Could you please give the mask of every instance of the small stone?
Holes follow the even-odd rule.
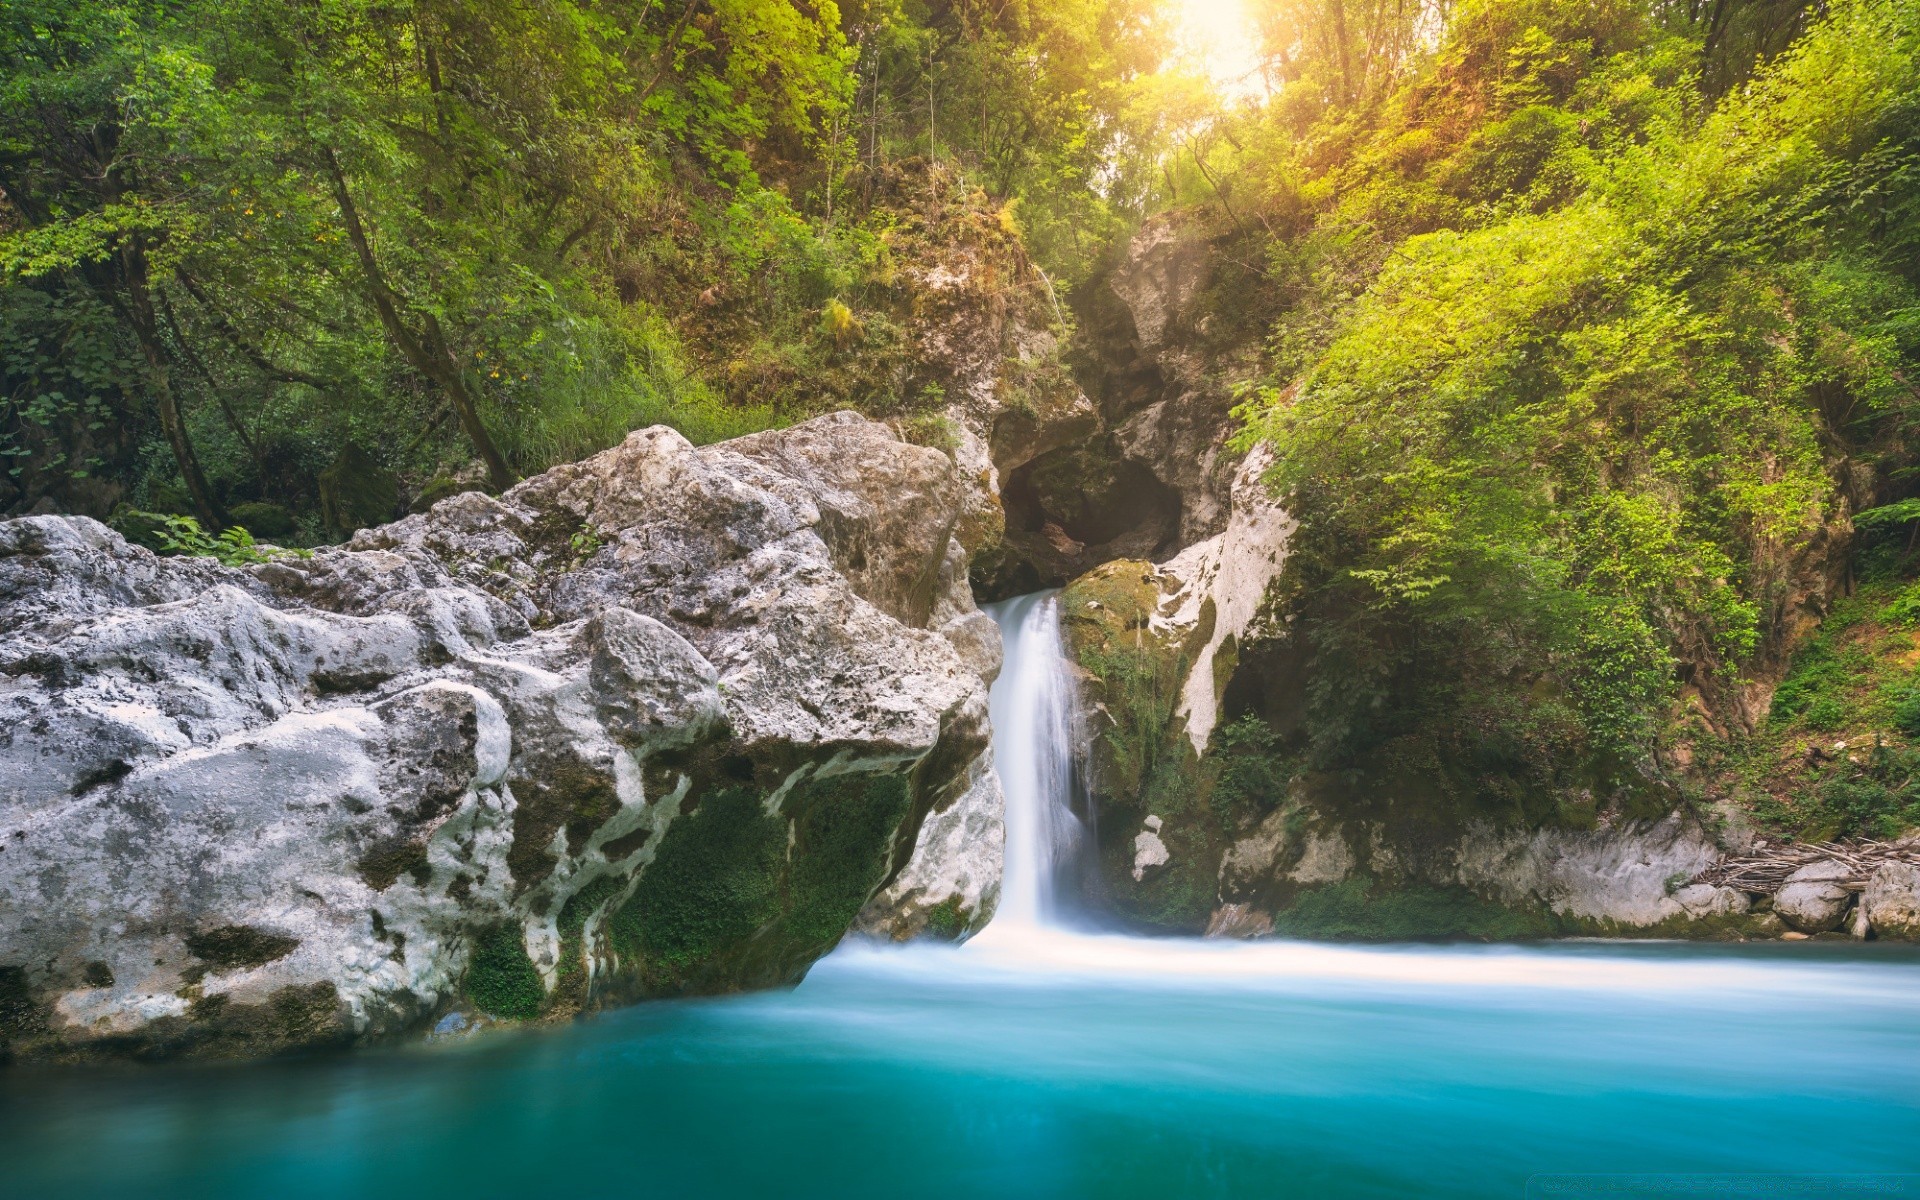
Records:
[[[1794,931],[1789,931],[1780,935],[1780,940],[1794,941],[1809,940],[1811,935],[1802,932]]]

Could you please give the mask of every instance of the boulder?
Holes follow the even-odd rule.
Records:
[[[330,536],[344,539],[360,529],[385,523],[397,515],[400,497],[399,478],[384,467],[367,451],[350,442],[317,478],[323,525]]]
[[[1835,860],[1820,860],[1801,867],[1790,875],[1774,897],[1774,911],[1792,928],[1808,934],[1830,931],[1839,927],[1853,898],[1853,892],[1841,883],[1851,876],[1851,868]]]
[[[1699,883],[1679,888],[1673,892],[1673,898],[1690,918],[1700,919],[1718,916],[1734,916],[1749,913],[1752,903],[1746,893],[1730,887]]]
[[[988,759],[984,671],[996,665],[950,538],[961,490],[945,455],[897,441],[885,427],[845,413],[736,443],[697,448],[668,428],[641,430],[610,451],[529,480],[496,499],[473,491],[305,558],[230,569],[207,559],[159,558],[86,518],[37,517],[0,523],[0,1056],[244,1055],[351,1042],[423,1028],[453,1012],[530,1019],[651,996],[793,983],[906,864],[927,825],[977,847],[964,873],[922,879],[914,903],[969,902],[968,926],[984,920],[998,881],[998,800]]]
[[[246,501],[231,505],[227,511],[231,521],[262,541],[274,541],[291,536],[296,532],[296,522],[291,512],[282,505],[266,501]]]
[[[1893,862],[1880,866],[1869,878],[1860,900],[1861,908],[1873,932],[1883,937],[1920,939],[1920,867],[1910,863]]]

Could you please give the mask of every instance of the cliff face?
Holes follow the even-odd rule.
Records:
[[[1287,751],[1281,732],[1300,700],[1286,654],[1288,642],[1262,601],[1284,565],[1291,522],[1258,485],[1259,454],[1243,464],[1227,529],[1164,563],[1111,562],[1073,582],[1065,592],[1066,632],[1084,676],[1088,784],[1098,813],[1097,905],[1142,928],[1222,936],[1513,938],[1589,933],[1713,936],[1778,933],[1786,927],[1733,887],[1688,883],[1722,856],[1722,846],[1697,817],[1663,804],[1545,819],[1468,802],[1443,763],[1421,771],[1313,773]]]
[[[1158,218],[1143,229],[1114,269],[1086,327],[1102,358],[1086,375],[1110,433],[1059,454],[1119,454],[1178,499],[1149,536],[1083,548],[1107,558],[1067,584],[1065,625],[1087,699],[1087,778],[1098,813],[1100,894],[1090,902],[1147,929],[1243,936],[1274,932],[1314,936],[1521,936],[1605,932],[1710,936],[1778,934],[1792,925],[1772,912],[1772,895],[1690,880],[1726,855],[1746,852],[1755,837],[1751,817],[1702,766],[1709,749],[1766,722],[1769,699],[1793,652],[1848,590],[1849,537],[1836,527],[1786,552],[1750,677],[1737,689],[1682,688],[1665,757],[1636,794],[1495,797],[1468,762],[1365,764],[1340,772],[1312,772],[1292,744],[1315,686],[1338,686],[1312,679],[1277,596],[1294,523],[1259,483],[1263,451],[1238,459],[1224,445],[1233,424],[1214,376],[1235,351],[1207,333],[1222,298],[1209,290],[1209,246],[1175,218]],[[1851,495],[1863,489],[1855,469],[1839,463],[1834,486]],[[1682,802],[1676,777],[1708,794],[1698,809]],[[1904,926],[1888,918],[1883,933],[1899,937]]]
[[[11,1056],[246,1054],[378,1037],[449,1017],[532,1018],[645,996],[793,982],[904,865],[922,831],[962,818],[997,848],[999,799],[988,768],[984,673],[998,661],[997,633],[972,604],[955,529],[964,489],[948,456],[898,441],[882,426],[845,414],[700,450],[661,427],[491,498],[472,492],[313,556],[236,569],[201,559],[159,559],[85,518],[34,517],[0,524],[0,1037]],[[997,893],[994,872],[920,879],[873,920],[938,908],[956,932],[984,923]]]

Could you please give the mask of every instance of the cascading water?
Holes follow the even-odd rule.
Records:
[[[990,693],[995,765],[1006,799],[1006,835],[1001,901],[991,928],[996,936],[1060,926],[1062,912],[1057,883],[1068,872],[1085,841],[1085,830],[1071,804],[1075,775],[1075,685],[1064,655],[1058,591],[1029,594],[985,607],[1003,634],[1004,666]]]

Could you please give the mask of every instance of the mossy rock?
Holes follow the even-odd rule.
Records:
[[[1274,915],[1273,933],[1280,936],[1349,941],[1462,940],[1508,941],[1546,938],[1579,931],[1549,912],[1511,909],[1487,900],[1463,888],[1439,888],[1415,884],[1391,889],[1369,879],[1357,877],[1301,892],[1290,907]]]
[[[47,1012],[35,999],[24,968],[19,966],[0,966],[0,1063],[7,1062],[15,1043],[25,1041],[43,1034],[47,1027]]]
[[[296,532],[296,522],[292,513],[282,505],[264,501],[248,501],[229,506],[228,513],[232,524],[245,528],[258,539],[269,540],[289,537]]]
[[[185,942],[190,953],[212,968],[219,970],[236,970],[257,967],[284,957],[299,946],[299,939],[244,925],[230,925],[187,935]]]
[[[472,489],[452,476],[443,473],[435,476],[421,487],[408,507],[411,513],[424,513],[440,501]]]
[[[607,920],[615,952],[645,961],[650,989],[670,990],[694,983],[704,968],[743,944],[778,914],[779,879],[787,847],[787,821],[766,812],[756,788],[736,785],[702,797],[697,810],[674,821],[630,899]]]
[[[569,755],[526,761],[509,783],[517,800],[513,821],[513,841],[507,859],[517,892],[524,891],[549,875],[558,861],[552,847],[556,834],[564,828],[568,853],[579,854],[595,831],[619,810],[618,796],[610,773]]]
[[[400,493],[398,476],[384,468],[369,452],[350,442],[318,477],[323,524],[329,536],[343,541],[359,529],[384,524],[398,515]]]
[[[166,530],[165,515],[136,508],[123,504],[114,511],[106,523],[129,543],[142,546],[157,553],[165,553],[162,535]]]
[[[887,875],[896,834],[909,809],[912,789],[907,775],[858,774],[806,781],[793,788],[780,812],[768,812],[761,786],[724,776],[702,788],[692,811],[672,822],[631,896],[603,922],[611,950],[637,973],[627,986],[647,996],[777,985],[797,981],[806,966],[836,943]]]

